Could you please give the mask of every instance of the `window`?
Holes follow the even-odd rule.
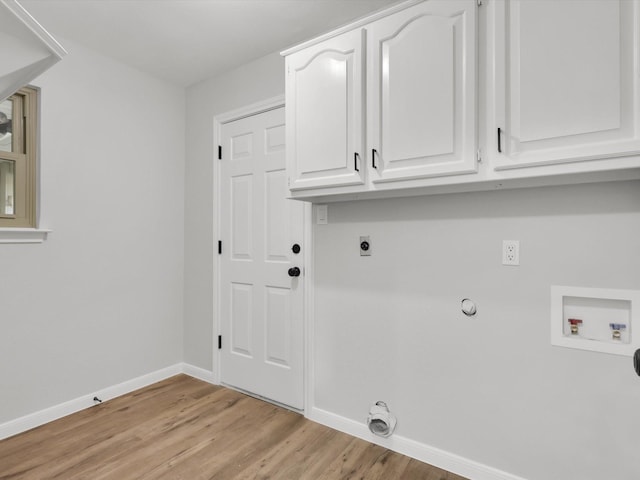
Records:
[[[12,227],[19,228],[36,228],[36,180],[38,91],[30,87],[24,87],[0,104],[0,228]]]

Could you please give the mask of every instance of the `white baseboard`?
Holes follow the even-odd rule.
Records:
[[[103,401],[109,400],[160,381],[183,372],[182,364],[177,364],[103,389],[98,390],[68,401],[24,416],[10,421],[0,425],[0,440],[26,431],[52,421],[95,405],[93,398],[97,397]]]
[[[210,371],[184,363],[179,363],[169,367],[129,380],[113,386],[98,390],[60,404],[23,416],[0,425],[0,440],[10,437],[95,405],[93,398],[97,397],[103,401],[109,400],[166,379],[175,375],[182,373],[209,383],[216,384],[214,373]]]
[[[382,446],[391,450],[408,456],[437,467],[468,478],[472,480],[525,480],[525,479],[471,460],[407,438],[395,435],[388,438],[383,438],[372,434],[364,422],[360,423],[313,406],[307,413],[308,419],[372,443]]]
[[[219,384],[213,371],[206,370],[186,363],[182,363],[182,373],[211,384]]]

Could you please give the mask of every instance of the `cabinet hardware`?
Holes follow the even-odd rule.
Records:
[[[359,172],[358,163],[359,154],[356,152],[354,152],[354,168],[356,172]]]
[[[375,158],[377,154],[377,150],[376,149],[372,149],[372,167],[375,169],[377,169],[377,167],[376,163]]]
[[[499,126],[497,129],[497,143],[498,153],[502,153],[501,142],[501,129]]]

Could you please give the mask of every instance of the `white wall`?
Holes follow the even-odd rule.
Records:
[[[636,458],[639,426],[640,380],[633,372],[631,358],[551,347],[549,329],[549,286],[555,284],[640,290],[640,257],[637,246],[640,235],[640,182],[623,182],[616,183],[330,204],[328,225],[314,226],[315,278],[314,406],[356,422],[364,422],[370,405],[377,400],[386,400],[400,419],[397,434],[531,480],[603,479],[634,480],[640,477],[640,466]],[[207,370],[214,370],[213,283],[214,250],[217,239],[213,237],[213,116],[283,93],[285,64],[276,53],[188,90],[185,244],[185,362]],[[501,242],[505,239],[521,240],[521,267],[501,266]],[[469,319],[460,312],[460,300],[467,296],[478,302],[478,316]],[[361,258],[357,248],[359,235],[372,235],[373,257]]]
[[[212,297],[213,288],[214,248],[217,252],[217,238],[213,238],[214,225],[213,182],[213,162],[217,161],[214,157],[213,132],[213,120],[216,116],[284,93],[284,60],[275,52],[228,73],[193,86],[187,90],[187,153],[185,209],[185,301],[184,340],[185,362],[209,371],[214,371],[214,334],[213,323],[214,307]]]
[[[640,290],[640,181],[333,204],[329,205],[329,225],[314,225],[315,265],[315,406],[361,423],[376,400],[385,400],[398,418],[397,434],[531,480],[630,480],[639,479],[640,379],[633,370],[631,358],[550,346],[549,317],[551,284]],[[501,249],[504,238],[520,240],[521,266],[501,266]],[[478,304],[478,314],[470,319],[460,312],[460,301],[467,296]],[[359,257],[358,236],[371,235],[372,257]]]
[[[185,96],[182,90],[61,39],[70,54],[32,84],[42,88],[41,155],[41,227],[54,229],[42,245],[0,245],[0,423],[16,418],[177,363],[182,360],[184,159]]]

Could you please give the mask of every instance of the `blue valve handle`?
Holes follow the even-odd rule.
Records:
[[[626,329],[626,325],[624,324],[609,323],[610,327],[613,330],[621,330]]]

